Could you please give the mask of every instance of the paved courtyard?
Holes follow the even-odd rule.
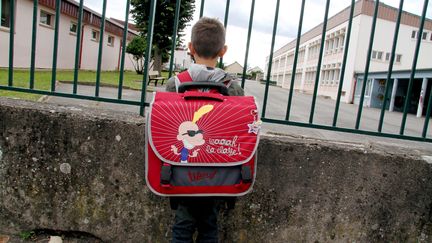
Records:
[[[283,134],[291,136],[331,140],[341,142],[354,143],[392,145],[397,145],[419,150],[428,153],[432,153],[432,144],[428,143],[407,141],[398,139],[393,139],[324,130],[265,123],[263,125],[263,132],[269,134]],[[267,118],[279,119],[284,120],[286,112],[289,90],[284,89],[270,85],[266,113]],[[46,102],[69,105],[78,105],[106,109],[127,111],[138,113],[140,107],[83,100],[54,97],[50,97],[44,101]],[[312,97],[311,95],[294,92],[292,104],[290,120],[292,121],[308,123],[309,119]],[[327,98],[317,97],[313,123],[323,125],[332,125],[335,106],[335,101]],[[339,113],[337,126],[347,128],[354,128],[358,109],[357,105],[341,103]],[[380,109],[370,108],[364,108],[362,114],[360,130],[377,131],[380,113]],[[402,117],[402,113],[398,112],[390,112],[386,111],[383,128],[383,132],[398,134]],[[406,125],[405,134],[412,136],[420,136],[423,128],[424,121],[424,117],[418,118],[413,114],[408,114]],[[246,95],[252,95],[256,97],[261,110],[262,108],[265,86],[255,81],[246,81],[245,90]],[[105,97],[116,98],[118,92],[116,88],[100,87],[100,96]],[[124,99],[140,101],[140,91],[124,89],[123,94]],[[79,85],[78,94],[90,95],[94,95],[94,86]],[[71,92],[73,87],[69,84],[60,83],[57,87],[57,91],[62,92]],[[427,137],[432,137],[431,121],[429,125],[428,133]],[[152,97],[152,93],[147,93],[146,101],[149,102]],[[156,90],[164,90],[164,87],[156,87]]]

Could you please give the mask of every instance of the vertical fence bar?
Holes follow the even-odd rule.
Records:
[[[417,38],[416,47],[414,55],[414,57],[412,65],[411,72],[406,98],[404,104],[403,115],[400,130],[400,135],[403,135],[404,133],[406,122],[407,114],[411,96],[412,88],[415,76],[416,69],[418,58],[423,31],[425,19],[426,19],[426,15],[428,3],[428,0],[425,0],[424,3],[422,15],[418,33]]]
[[[224,25],[226,31],[227,28],[228,18],[229,14],[230,0],[227,0],[226,5],[225,15],[224,20]],[[223,57],[221,57],[219,63],[219,68],[223,68]]]
[[[389,66],[386,80],[384,96],[382,105],[381,110],[378,128],[378,132],[381,132],[382,130],[385,113],[385,112],[390,85],[391,80],[391,76],[393,69],[394,62],[397,43],[401,18],[403,10],[403,8],[404,0],[400,0],[398,15],[394,33],[393,42]]]
[[[371,55],[373,46],[373,42],[374,38],[376,23],[378,13],[379,5],[379,0],[376,0],[374,13],[370,37],[368,51],[365,69],[365,72],[362,87],[361,93],[360,102],[358,110],[356,122],[355,129],[359,129],[360,122],[362,113],[364,98],[365,93],[366,85],[368,81],[368,75],[370,64]]]
[[[54,92],[56,88],[55,86],[56,84],[56,80],[57,64],[58,48],[59,28],[60,14],[61,4],[61,0],[56,0],[56,5],[55,24],[54,42],[53,55],[52,73],[51,84],[51,91]]]
[[[173,67],[174,57],[176,45],[179,19],[181,3],[181,0],[177,0],[176,2],[176,6],[174,23],[174,27],[172,39],[172,44],[170,60],[169,77],[170,78],[172,77]]]
[[[10,1],[9,11],[10,11],[9,29],[10,33],[9,34],[9,61],[8,80],[8,86],[13,86],[13,72],[14,46],[15,18],[15,1]]]
[[[199,17],[201,18],[203,15],[204,10],[205,0],[201,0],[200,13]]]
[[[265,118],[268,95],[271,71],[273,58],[273,54],[275,42],[276,33],[277,29],[278,18],[279,12],[280,0],[277,0],[275,14],[273,30],[271,46],[271,50],[270,51],[268,68],[267,73],[265,90],[263,103],[262,114],[262,118]]]
[[[351,32],[353,15],[355,7],[355,0],[352,0],[351,3],[350,13],[346,38],[345,39],[346,45],[345,43],[344,55],[342,63],[340,75],[339,80],[339,84],[336,102],[334,116],[332,126],[335,127],[337,123],[339,108],[340,104],[341,94],[343,86],[345,71],[347,59],[349,48]]]
[[[320,52],[317,67],[317,73],[315,79],[314,90],[312,100],[311,108],[310,112],[309,123],[313,123],[314,112],[315,108],[316,98],[318,89],[320,73],[321,71],[321,66],[323,55],[323,54],[327,24],[328,14],[329,10],[330,0],[327,0],[324,18],[322,33],[320,48]]]
[[[75,58],[74,71],[73,90],[73,94],[77,94],[78,76],[78,72],[80,59],[81,45],[82,26],[83,6],[83,1],[85,0],[80,0],[79,7],[78,17],[77,30],[77,36],[76,43]]]
[[[33,8],[32,37],[31,55],[30,72],[30,79],[29,88],[32,89],[34,88],[35,72],[35,62],[36,48],[37,28],[37,24],[38,4],[38,0],[34,0],[33,3]]]
[[[423,138],[426,138],[427,131],[428,129],[429,121],[431,116],[432,110],[432,85],[431,88],[428,103],[427,110],[426,114],[423,128],[422,135]],[[425,93],[426,95],[426,92]]]
[[[148,76],[148,72],[150,61],[152,43],[153,37],[154,23],[156,7],[156,0],[152,0],[151,3],[150,8],[150,12],[147,31],[148,29],[147,36],[147,42],[145,54],[145,60],[143,74],[143,79],[141,93],[140,116],[144,116],[145,101],[146,97],[147,82],[149,77]]]
[[[247,64],[248,60],[249,50],[251,35],[253,21],[255,2],[255,0],[252,0],[251,7],[249,23],[248,29],[248,33],[246,47],[245,59],[244,63],[242,79],[241,86],[243,89],[245,84],[245,79],[247,68]]]
[[[298,29],[296,44],[294,58],[291,78],[289,95],[288,99],[286,115],[285,120],[289,120],[290,113],[291,109],[291,105],[294,87],[295,77],[297,65],[298,58],[298,54],[301,37],[302,26],[304,13],[305,1],[306,0],[302,0],[301,10],[300,15]]]
[[[101,68],[103,53],[104,32],[105,24],[106,8],[107,0],[103,0],[103,5],[102,14],[100,31],[99,42],[98,59],[97,68],[96,79],[95,96],[97,97],[99,96],[99,92],[101,75]]]
[[[127,0],[126,5],[125,20],[124,27],[122,44],[121,49],[122,47],[121,57],[120,72],[119,76],[118,93],[118,99],[121,99],[122,97],[122,92],[124,76],[125,55],[126,51],[126,45],[128,33],[128,21],[130,6],[130,0]]]

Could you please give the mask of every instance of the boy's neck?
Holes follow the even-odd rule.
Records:
[[[215,68],[216,66],[218,57],[211,59],[202,58],[197,56],[193,57],[195,58],[195,63],[197,64],[204,65],[211,68]]]

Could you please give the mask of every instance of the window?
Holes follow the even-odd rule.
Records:
[[[411,36],[412,39],[415,39],[416,35],[416,31],[414,30],[413,29]]]
[[[108,36],[108,38],[107,45],[112,46],[114,46],[114,40],[115,40],[114,36]]]
[[[386,55],[385,60],[388,61],[389,61],[391,53],[386,53]]]
[[[1,16],[1,26],[9,28],[10,26],[10,11],[9,13],[10,7],[10,0],[1,0],[1,10],[0,8]]]
[[[77,24],[73,22],[71,22],[70,27],[70,33],[76,34],[77,32]]]
[[[40,15],[40,23],[47,26],[53,27],[54,25],[54,15],[41,10]]]
[[[345,37],[344,34],[340,39],[340,48],[342,49],[344,45],[344,41]]]
[[[377,51],[373,51],[372,54],[372,59],[376,59],[377,55]]]
[[[397,54],[396,57],[396,62],[399,63],[401,62],[401,59],[402,55],[401,54]]]
[[[335,49],[337,49],[339,45],[339,38],[335,38],[334,45]]]
[[[422,34],[422,39],[425,40],[427,39],[427,34],[429,33],[425,32]]]
[[[99,42],[99,38],[100,36],[99,31],[95,30],[92,30],[91,36],[91,40],[98,42]]]
[[[378,53],[377,51],[377,59],[382,60],[382,58],[383,52],[379,51]]]

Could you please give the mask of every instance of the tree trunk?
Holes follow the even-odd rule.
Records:
[[[160,51],[156,46],[154,49],[154,63],[153,70],[160,72],[162,71],[162,57],[160,53]]]

